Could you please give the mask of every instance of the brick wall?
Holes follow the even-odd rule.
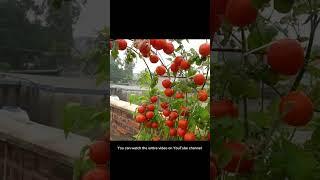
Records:
[[[62,162],[57,157],[49,157],[49,155],[44,153],[40,153],[36,151],[29,150],[28,148],[21,147],[17,144],[13,144],[9,142],[0,141],[0,175],[1,179],[12,180],[71,180],[73,168],[72,167],[72,163],[68,163]],[[53,152],[47,152],[50,153],[55,153]],[[54,154],[49,154],[52,156]]]
[[[137,105],[131,104],[128,102],[120,100],[116,100],[111,98],[110,100],[111,112],[111,140],[132,140],[132,136],[137,134],[139,129],[139,124],[134,121],[133,113],[137,107]]]

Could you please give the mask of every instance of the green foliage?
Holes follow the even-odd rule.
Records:
[[[277,37],[278,32],[273,26],[265,24],[264,22],[259,22],[261,23],[257,23],[255,27],[251,30],[247,40],[249,49],[252,49],[260,47],[271,42],[276,35]]]
[[[320,52],[315,38],[309,36],[310,27],[317,27],[320,21],[318,1],[290,0],[286,1],[280,0],[252,0],[255,7],[259,9],[258,17],[255,22],[243,28],[233,27],[224,21],[216,38],[219,47],[235,48],[231,53],[239,53],[238,57],[226,52],[218,52],[217,58],[223,58],[214,62],[212,68],[213,76],[210,83],[214,84],[212,91],[215,99],[231,99],[239,108],[239,117],[235,118],[226,117],[220,118],[212,117],[212,138],[211,145],[213,153],[220,171],[218,179],[234,179],[257,180],[288,179],[292,180],[315,179],[320,179],[320,148],[319,143],[320,135],[319,130],[320,88],[318,80],[320,76],[318,65]],[[271,42],[284,38],[297,39],[304,48],[306,59],[301,83],[298,76],[289,77],[281,75],[273,71],[266,61],[266,54]],[[280,97],[288,93],[296,79],[299,85],[298,90],[304,91],[311,99],[316,110],[310,123],[304,128],[293,128],[283,123],[282,118],[288,112],[288,108],[281,113],[279,111]],[[231,161],[231,154],[223,147],[223,143],[232,141],[246,143],[250,148],[248,155],[254,157],[254,169],[249,173],[234,174],[225,172],[223,167]],[[307,138],[306,142],[300,143],[295,135],[296,131],[303,134],[312,133],[311,138]],[[248,98],[247,102],[243,102],[243,97]],[[311,47],[310,41],[315,41]],[[318,32],[316,29],[316,38]]]
[[[99,128],[103,122],[108,121],[109,121],[109,112],[105,110],[106,111],[100,111],[96,108],[91,107],[83,106],[77,103],[70,103],[65,106],[64,112],[63,123],[63,127],[66,138],[67,138],[70,132],[81,131],[87,132],[93,129]]]

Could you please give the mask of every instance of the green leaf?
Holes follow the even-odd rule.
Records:
[[[272,121],[272,119],[269,114],[268,114],[264,112],[249,112],[248,115],[248,119],[256,124],[261,128],[271,127],[270,126],[270,125]]]
[[[90,119],[92,121],[98,121],[102,122],[107,121],[109,120],[108,113],[109,115],[108,111],[100,111],[102,112],[97,112],[92,115]]]
[[[231,139],[232,140],[236,141],[240,141],[244,138],[244,134],[245,134],[244,128],[241,122],[239,121],[234,121],[233,125],[232,126],[232,127],[227,128],[226,137]]]
[[[276,98],[272,100],[270,104],[267,108],[268,112],[271,116],[274,120],[275,119],[279,118],[279,108],[280,98]]]
[[[285,141],[283,144],[284,153],[286,154],[287,162],[287,166],[286,170],[289,177],[295,180],[297,180],[308,179],[312,177],[312,173],[314,170],[316,163],[316,162],[313,156],[308,152],[302,151],[304,150],[294,144],[290,143],[292,142]]]
[[[307,72],[311,74],[310,75],[315,77],[318,78],[320,77],[320,69],[314,66],[310,65],[309,64],[306,68]]]
[[[217,160],[218,167],[222,168],[224,167],[231,161],[232,157],[232,152],[229,150],[225,148],[224,149],[224,150],[219,153],[218,156],[218,162]]]
[[[68,137],[68,135],[71,131],[76,130],[83,130],[87,131],[93,128],[97,125],[97,122],[94,122],[90,121],[92,115],[96,113],[98,111],[94,108],[80,105],[79,103],[70,103],[65,106],[64,110],[63,119],[63,125],[65,136]]]
[[[246,96],[250,99],[254,99],[259,97],[260,96],[260,92],[259,85],[257,84],[258,83],[252,80],[250,80],[247,85],[246,90],[247,88],[246,92]]]
[[[237,77],[233,77],[230,81],[229,86],[228,86],[230,94],[235,97],[243,97],[241,96],[246,95],[247,85],[246,83],[247,81],[241,78],[236,76]]]
[[[95,163],[89,159],[79,159],[74,162],[73,175],[73,179],[76,180],[80,179],[84,174],[90,170],[95,168]]]
[[[119,49],[118,43],[115,42],[117,41],[113,41],[113,46],[111,52],[112,57],[115,59],[117,59],[119,54],[118,48]]]
[[[313,60],[318,59],[320,59],[320,46],[318,45],[314,45],[312,48],[311,54],[310,58]]]
[[[152,83],[151,81],[150,88],[153,88],[157,85],[158,81],[158,76],[153,76]]]
[[[320,127],[318,127],[313,131],[311,139],[312,144],[317,146],[320,147],[320,140],[319,142],[320,138]]]
[[[271,42],[276,35],[277,37],[278,32],[273,26],[261,24],[259,25],[257,25],[250,33],[247,39],[249,49],[254,49],[262,46]]]
[[[280,13],[286,13],[290,12],[291,8],[292,9],[294,2],[294,0],[274,0],[274,8]]]

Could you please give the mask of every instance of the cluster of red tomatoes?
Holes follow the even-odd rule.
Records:
[[[94,180],[101,179],[105,180],[109,179],[109,174],[108,170],[107,165],[110,160],[110,151],[109,136],[107,133],[106,137],[101,140],[98,140],[91,144],[89,150],[88,155],[90,159],[90,160],[94,162],[96,166],[97,167],[87,172],[82,176],[82,180]]]
[[[295,75],[303,68],[304,56],[304,51],[299,42],[291,39],[281,39],[272,44],[267,51],[267,63],[272,71],[278,74],[287,76],[291,75]],[[313,104],[310,98],[302,91],[291,91],[286,95],[282,96],[279,105],[279,111],[281,115],[281,120],[288,125],[296,127],[305,126],[312,118],[314,109],[313,108]],[[244,173],[252,170],[254,162],[253,159],[248,159],[245,155],[248,151],[247,145],[241,142],[228,142],[223,145],[232,152],[232,159],[224,168],[225,171],[230,172],[235,172]],[[211,112],[214,118],[217,119],[227,116],[237,118],[238,116],[238,110],[236,105],[230,100],[222,100],[218,101],[214,101],[211,105]],[[218,173],[214,156],[211,163],[212,177],[216,177]]]
[[[231,152],[231,156],[232,156],[231,160],[223,168],[226,172],[235,173],[244,173],[248,172],[252,170],[255,161],[247,156],[248,150],[247,145],[241,142],[234,141],[232,142],[226,142],[224,143],[224,147]],[[238,108],[231,100],[227,99],[222,99],[224,100],[213,101],[211,104],[211,113],[215,119],[223,118],[224,117],[228,117],[237,118],[239,114],[238,112]],[[219,158],[215,155],[212,155],[210,164],[211,170],[211,178],[215,179],[217,177],[218,173],[217,167],[216,158]],[[219,136],[216,133],[215,136]]]
[[[137,114],[135,117],[136,122],[143,124],[146,127],[155,129],[159,128],[159,123],[155,119],[155,110],[160,112],[166,126],[170,128],[169,132],[169,136],[173,137],[178,136],[182,137],[186,141],[193,141],[197,139],[194,133],[188,131],[188,122],[187,118],[189,114],[189,110],[188,107],[181,106],[179,110],[175,109],[171,109],[168,102],[163,102],[159,103],[162,108],[156,108],[158,100],[158,96],[152,96],[149,103],[145,103],[141,105],[137,108]],[[172,43],[165,39],[152,39],[150,40],[145,40],[141,41],[135,46],[144,57],[149,59],[151,63],[158,63],[160,59],[156,53],[152,51],[151,46],[156,50],[163,50],[163,52],[169,55],[173,53],[175,49]],[[189,61],[185,59],[181,56],[176,56],[171,64],[169,69],[163,64],[156,67],[155,72],[158,76],[163,76],[171,70],[172,73],[176,73],[180,71],[188,71],[191,65]],[[169,78],[162,81],[162,85],[164,88],[163,94],[168,98],[172,98],[181,99],[185,98],[185,93],[180,91],[175,92],[174,88],[172,88],[172,83]],[[199,53],[202,58],[208,57],[210,54],[210,43],[205,43],[200,45],[199,49]],[[202,74],[197,74],[191,77],[195,85],[200,86],[204,86],[206,82],[206,77]],[[208,93],[203,88],[200,90],[198,90],[197,94],[198,100],[203,102],[208,99]],[[127,44],[126,40],[122,39],[118,39],[114,41],[116,41],[120,50],[124,50],[127,48]],[[152,138],[153,141],[159,141],[160,137],[157,136]],[[181,111],[179,115],[178,111]]]
[[[166,126],[170,128],[169,135],[173,137],[178,136],[182,137],[186,141],[192,141],[196,140],[195,134],[191,132],[188,132],[188,122],[187,118],[189,115],[189,108],[184,106],[180,106],[180,116],[178,110],[170,109],[170,106],[168,102],[160,102],[160,106],[162,110],[162,115],[164,119]],[[154,116],[154,112],[156,104],[158,100],[158,96],[152,96],[150,99],[150,104],[143,104],[137,108],[136,122],[140,123],[144,123],[147,128],[158,128],[159,126],[158,122],[152,120]],[[168,79],[162,80],[162,86],[165,88],[164,93],[167,98],[173,98],[180,99],[185,97],[183,92],[176,92],[171,88],[172,82]],[[203,85],[206,81],[204,76],[202,74],[198,74],[194,76],[194,80],[195,84],[199,85]],[[206,90],[199,90],[198,97],[199,101],[206,101],[208,97]],[[161,139],[158,137],[154,137],[152,140],[157,141]]]

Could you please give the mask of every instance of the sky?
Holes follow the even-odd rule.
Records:
[[[78,22],[73,26],[74,28],[74,35],[75,37],[88,36],[94,37],[96,36],[98,31],[102,29],[104,26],[109,27],[110,25],[110,0],[88,0],[86,5],[83,8],[80,15]]]
[[[205,39],[191,39],[193,40],[189,40],[189,43],[185,40],[182,41],[186,51],[191,50],[189,49],[194,48],[198,53],[199,46],[204,43],[207,41]],[[146,66],[143,60],[138,58],[136,58],[135,61],[135,65],[133,71],[134,74],[137,74],[146,69]],[[172,63],[168,60],[165,59],[170,57],[172,57],[167,55],[161,50],[160,49],[159,53],[164,61],[164,63],[167,67]],[[146,57],[146,61],[151,71],[154,72],[157,66],[161,65],[161,64],[160,60],[159,62],[155,64],[151,63]],[[125,51],[119,51],[119,57],[122,59],[126,58],[125,57]],[[130,46],[132,45],[132,41],[127,40],[128,44],[128,46]],[[176,49],[178,46],[178,45],[175,41],[173,44]],[[207,40],[208,43],[210,41],[208,40]]]

